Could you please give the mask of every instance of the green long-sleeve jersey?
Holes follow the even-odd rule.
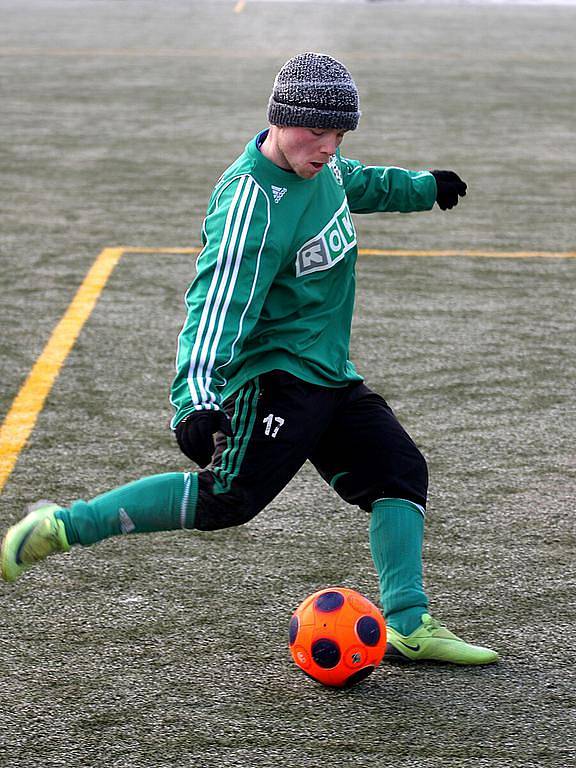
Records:
[[[355,289],[356,233],[351,213],[408,212],[432,209],[436,195],[436,179],[427,171],[408,171],[400,168],[367,166],[336,154],[313,179],[304,179],[275,165],[260,152],[256,136],[237,160],[224,172],[213,191],[202,230],[203,248],[197,260],[197,274],[186,295],[187,317],[179,338],[175,374],[170,397],[175,410],[172,427],[194,410],[220,408],[222,401],[255,376],[276,369],[285,370],[305,381],[334,388],[362,378],[348,358]]]

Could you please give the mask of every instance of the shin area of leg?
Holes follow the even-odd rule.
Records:
[[[198,493],[198,476],[193,473],[173,472],[146,477],[100,495],[89,501],[77,501],[68,508],[60,510],[57,514],[64,524],[67,538],[70,545],[78,544],[87,546],[104,539],[121,534],[144,533],[194,527],[194,522]]]

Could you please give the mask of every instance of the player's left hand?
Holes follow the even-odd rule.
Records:
[[[455,172],[448,170],[432,170],[431,173],[435,178],[437,187],[437,192],[436,201],[442,210],[453,209],[458,203],[458,198],[466,195],[467,185]]]

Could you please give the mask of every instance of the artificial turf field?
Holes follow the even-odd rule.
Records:
[[[352,356],[369,383],[386,397],[428,457],[432,478],[425,553],[427,585],[434,614],[468,638],[500,649],[502,662],[486,669],[383,665],[364,684],[344,693],[323,688],[306,679],[289,659],[286,630],[291,612],[307,594],[326,585],[343,584],[378,599],[368,545],[368,516],[343,504],[307,466],[268,509],[243,528],[207,534],[177,533],[117,539],[46,562],[13,585],[0,586],[0,765],[27,768],[95,766],[157,768],[164,766],[290,768],[576,766],[576,685],[574,628],[576,451],[574,447],[576,138],[574,132],[576,7],[541,7],[249,2],[236,14],[233,3],[0,0],[1,281],[0,409],[3,418],[95,260],[105,247],[127,246],[68,356],[0,497],[0,524],[3,530],[37,497],[69,502],[150,473],[188,468],[168,429],[168,391],[186,287],[194,273],[194,249],[212,184],[264,123],[265,108],[274,75],[286,58],[302,50],[326,51],[347,63],[359,85],[364,114],[358,132],[347,137],[342,152],[370,164],[454,168],[469,182],[469,196],[451,213],[355,217],[363,249],[456,252],[452,255],[361,256]]]

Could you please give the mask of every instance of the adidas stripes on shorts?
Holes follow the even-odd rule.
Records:
[[[245,523],[267,506],[308,460],[345,501],[368,511],[375,500],[386,497],[407,499],[425,507],[428,477],[425,459],[383,398],[361,383],[353,383],[341,388],[329,388],[307,383],[284,371],[272,371],[250,381],[223,404],[232,422],[232,438],[218,433],[213,463],[199,473],[199,493],[195,527],[202,530],[220,529]]]

